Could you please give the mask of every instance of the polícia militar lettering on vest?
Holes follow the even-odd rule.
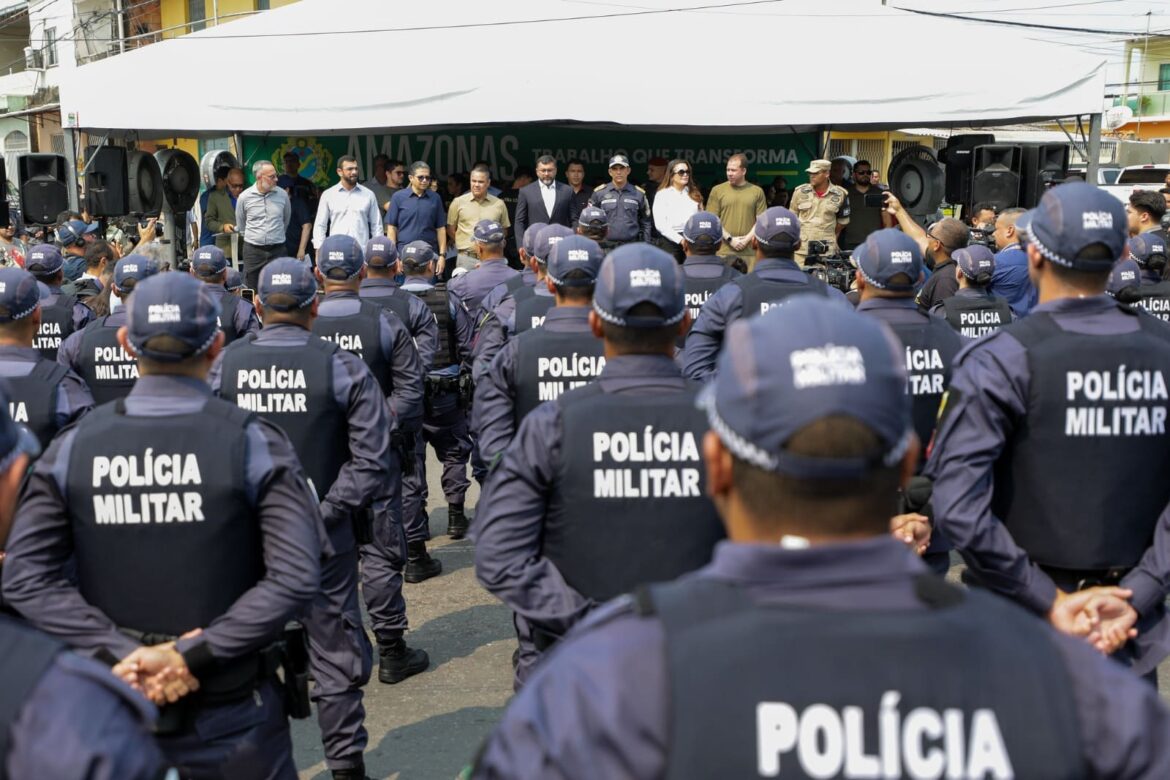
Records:
[[[97,456],[92,461],[92,486],[94,490],[109,489],[121,490],[130,487],[159,487],[202,486],[202,480],[198,457],[191,453],[156,453],[148,447],[141,455]],[[95,521],[98,525],[111,524],[141,524],[203,521],[202,494],[197,490],[177,492],[171,491],[149,492],[134,494],[122,492],[108,493],[94,492],[93,499]]]
[[[38,329],[33,345],[34,348],[40,350],[59,350],[63,335],[60,323],[51,321],[42,321]]]
[[[285,369],[273,365],[265,369],[239,369],[237,373],[236,388],[237,392],[236,400],[238,407],[262,414],[308,413],[306,393],[285,391],[305,390],[307,386],[304,370],[300,369]]]
[[[944,391],[944,375],[945,367],[940,354],[938,350],[933,348],[921,349],[915,349],[906,345],[905,350],[905,365],[907,373],[907,393],[912,396],[927,395],[941,395]]]
[[[137,379],[139,375],[136,359],[124,351],[120,346],[98,346],[94,348],[93,356],[95,377],[99,380],[108,380],[112,381]]]
[[[1160,370],[1127,370],[1123,364],[1115,371],[1066,371],[1066,401],[1083,405],[1066,407],[1065,432],[1066,436],[1148,436],[1165,434],[1167,411],[1167,405],[1141,405],[1123,402],[1168,401],[1166,380]]]
[[[700,472],[698,466],[688,466],[683,463],[699,463],[700,459],[696,438],[692,432],[657,430],[648,425],[642,431],[620,432],[594,432],[592,439],[594,498],[697,498],[702,496]],[[635,467],[607,465],[628,463],[650,464]]]
[[[569,390],[586,385],[601,372],[605,365],[605,357],[573,352],[570,356],[538,356],[537,364],[538,397],[540,401],[554,400]]]
[[[960,332],[963,337],[974,339],[995,331],[1005,324],[1000,312],[996,310],[976,310],[959,312]]]

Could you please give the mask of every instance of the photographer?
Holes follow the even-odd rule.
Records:
[[[852,184],[847,188],[850,216],[849,222],[838,236],[842,250],[852,250],[863,242],[872,233],[883,228],[894,227],[894,218],[884,211],[883,191],[873,184],[871,180],[873,175],[872,167],[868,160],[859,160],[854,166]]]
[[[917,302],[921,311],[925,313],[942,300],[956,294],[958,283],[955,277],[952,253],[967,246],[969,238],[969,228],[959,220],[952,218],[945,218],[924,229],[916,222],[892,193],[886,193],[887,212],[896,219],[900,228],[917,243],[932,274],[923,286],[917,297]]]

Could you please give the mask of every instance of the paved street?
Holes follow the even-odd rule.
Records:
[[[365,757],[369,776],[394,780],[441,780],[453,778],[473,756],[483,738],[501,714],[511,694],[511,656],[515,643],[509,611],[479,586],[474,577],[472,544],[467,540],[452,542],[445,536],[446,514],[438,481],[439,466],[432,456],[428,462],[433,552],[443,563],[443,575],[418,585],[405,585],[411,631],[407,635],[408,644],[425,649],[431,656],[431,670],[393,686],[377,683],[375,670],[365,696],[370,743]],[[325,766],[315,718],[293,722],[293,740],[301,780],[328,780],[330,775]],[[1160,667],[1160,688],[1170,701],[1170,661]],[[473,507],[478,499],[478,488],[473,480],[466,506]],[[951,579],[957,579],[957,568],[952,568]]]

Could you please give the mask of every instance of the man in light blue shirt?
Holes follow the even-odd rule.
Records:
[[[328,235],[342,234],[351,236],[363,246],[373,237],[381,235],[381,217],[374,193],[358,183],[359,174],[356,158],[347,155],[339,158],[337,172],[340,179],[339,184],[326,190],[321,194],[313,230],[313,244],[318,247]]]
[[[1018,221],[1027,210],[1020,208],[1011,208],[1003,211],[996,220],[994,237],[998,251],[995,257],[995,268],[990,287],[991,292],[1007,300],[1016,318],[1024,317],[1038,301],[1038,294],[1029,277],[1027,257],[1021,242],[1021,232],[1025,225]]]

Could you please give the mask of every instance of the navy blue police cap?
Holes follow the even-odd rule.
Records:
[[[698,211],[691,215],[683,225],[682,235],[691,245],[712,245],[723,241],[723,231],[720,219],[713,213],[706,211]]]
[[[535,253],[535,246],[539,231],[548,226],[548,223],[538,222],[527,225],[522,241],[522,247],[528,256],[533,256]]]
[[[191,269],[197,274],[204,276],[211,276],[220,273],[228,267],[228,261],[223,251],[213,244],[197,248],[191,262]]]
[[[0,323],[9,323],[25,318],[35,311],[42,297],[39,285],[34,276],[18,266],[0,267]]]
[[[51,244],[39,244],[32,247],[26,256],[25,263],[25,269],[34,274],[41,277],[50,276],[61,270],[64,264],[63,258],[58,248]]]
[[[787,208],[777,206],[769,208],[759,215],[755,222],[753,233],[758,243],[776,249],[795,249],[800,241],[800,225],[799,218]]]
[[[436,258],[436,253],[429,243],[420,240],[408,243],[404,246],[400,257],[404,268],[408,272],[421,270]]]
[[[594,311],[605,321],[623,327],[657,328],[680,322],[686,314],[685,297],[685,279],[675,258],[659,248],[643,243],[630,243],[617,248],[606,257],[601,267],[595,289],[593,304]],[[633,315],[631,310],[643,303],[655,305],[661,312],[660,316]]]
[[[1152,257],[1160,254],[1165,260],[1167,253],[1165,240],[1158,232],[1146,232],[1130,238],[1128,244],[1130,255],[1143,269]]]
[[[277,311],[288,312],[309,306],[316,297],[318,288],[317,281],[309,264],[289,257],[275,259],[264,266],[260,274],[258,295],[262,305]],[[278,294],[289,296],[289,302],[274,303],[272,296]]]
[[[1067,182],[1046,191],[1037,207],[1030,212],[1031,218],[1023,232],[1045,259],[1063,267],[1089,271],[1108,271],[1123,254],[1127,236],[1127,220],[1124,208],[1116,197],[1086,182]],[[1096,259],[1078,259],[1078,255],[1095,244],[1105,247],[1104,257]]]
[[[1111,272],[1106,287],[1106,292],[1114,297],[1127,287],[1139,287],[1141,283],[1141,270],[1138,263],[1133,258],[1126,258],[1116,262]]]
[[[897,229],[890,228],[872,232],[863,244],[853,251],[854,263],[867,283],[877,288],[897,292],[913,291],[918,285],[923,273],[922,253],[916,241]],[[910,281],[903,283],[893,281],[901,273]]]
[[[473,230],[473,237],[476,242],[490,244],[498,244],[504,242],[506,235],[506,230],[498,221],[485,219],[476,223]]]
[[[547,275],[550,280],[559,287],[586,287],[594,285],[605,256],[604,252],[596,241],[580,235],[571,235],[554,244],[549,255]],[[571,271],[581,271],[585,275],[572,278],[566,278]]]
[[[969,279],[975,280],[982,274],[993,274],[995,269],[995,257],[989,248],[981,244],[972,244],[967,247],[955,250],[952,255],[962,274]]]
[[[715,379],[702,390],[697,403],[706,410],[711,427],[733,455],[761,469],[804,479],[858,477],[881,465],[892,466],[902,459],[913,436],[902,347],[888,327],[871,317],[812,294],[789,297],[784,306],[759,316],[735,322],[728,331]],[[785,449],[792,436],[817,420],[839,415],[855,418],[873,430],[882,443],[882,450],[870,457],[830,458],[795,455]]]
[[[124,291],[128,289],[127,282],[133,281],[132,289],[137,289],[137,285],[147,278],[158,274],[160,270],[158,264],[151,258],[144,255],[132,254],[117,261],[114,268],[113,281],[114,288]]]
[[[574,231],[566,226],[558,224],[550,224],[542,227],[536,237],[534,244],[535,257],[543,264],[547,264],[552,247],[565,238],[574,235]]]
[[[371,267],[378,268],[388,268],[396,263],[398,259],[398,253],[395,242],[384,236],[376,236],[368,241],[365,248],[366,263]]]
[[[244,279],[241,273],[235,269],[229,268],[226,277],[224,285],[226,290],[233,291],[244,287]]]
[[[342,279],[351,279],[360,273],[365,263],[361,246],[354,237],[344,234],[335,234],[326,237],[318,249],[316,257],[318,266],[322,276],[335,280],[339,275]]]
[[[138,355],[162,362],[176,362],[205,352],[213,342],[219,330],[220,301],[209,286],[185,273],[163,273],[150,276],[137,284],[127,306],[127,322],[128,340]],[[164,350],[151,348],[150,341],[158,336],[169,336],[187,348],[180,350]]]
[[[603,209],[590,205],[582,209],[578,219],[578,225],[590,228],[597,228],[608,227],[608,215]]]

